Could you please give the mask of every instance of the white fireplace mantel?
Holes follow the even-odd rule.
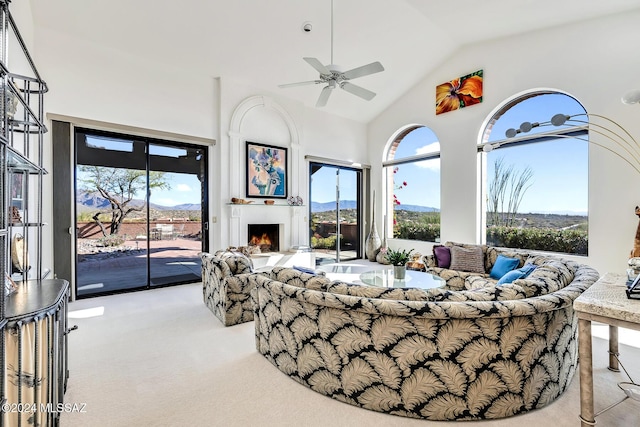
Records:
[[[305,245],[308,239],[304,234],[304,230],[308,229],[306,222],[306,206],[293,206],[285,204],[262,205],[255,202],[251,204],[228,204],[229,216],[230,246],[247,246],[249,237],[248,234],[248,224],[267,223],[281,224],[280,251],[287,251],[296,246]]]

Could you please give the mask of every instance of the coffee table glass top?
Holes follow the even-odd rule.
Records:
[[[423,272],[411,270],[406,271],[405,279],[394,279],[393,269],[386,269],[384,270],[371,270],[360,274],[360,280],[365,284],[372,286],[392,288],[420,288],[425,289],[438,288],[442,287],[446,284],[445,280],[437,276]]]

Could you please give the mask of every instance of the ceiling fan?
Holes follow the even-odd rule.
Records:
[[[285,84],[279,85],[280,88],[284,88],[315,84],[327,84],[322,90],[316,103],[316,107],[324,107],[327,103],[332,91],[337,87],[368,101],[374,98],[376,94],[369,90],[349,82],[353,79],[384,71],[384,68],[380,62],[375,62],[365,65],[343,72],[337,69],[333,62],[333,0],[331,2],[331,64],[325,66],[317,58],[309,57],[305,57],[302,59],[320,73],[319,78],[316,80]]]

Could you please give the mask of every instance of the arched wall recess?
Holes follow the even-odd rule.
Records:
[[[301,159],[298,129],[291,115],[279,104],[267,96],[257,95],[245,99],[236,108],[232,114],[229,129],[229,168],[228,173],[230,194],[234,197],[245,197],[245,170],[246,166],[245,151],[245,141],[249,141],[282,146],[289,149],[288,158],[288,184],[287,194],[292,195],[300,195],[300,183],[305,181],[301,178]],[[239,246],[246,245],[246,226],[247,222],[253,221],[252,217],[267,217],[278,208],[270,207],[245,207],[233,206],[229,213],[229,244]],[[296,245],[301,244],[304,232],[304,225],[300,215],[300,208],[292,208],[291,213],[291,219],[290,224],[285,224],[284,241]],[[283,211],[279,211],[281,219]]]

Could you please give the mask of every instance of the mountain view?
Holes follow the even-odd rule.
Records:
[[[336,206],[335,202],[326,202],[322,203],[318,202],[311,202],[311,212],[320,212],[335,211]],[[399,209],[416,212],[437,212],[440,210],[436,208],[416,205],[407,205],[403,204]],[[340,200],[340,210],[353,209],[357,209],[357,202],[354,200]]]
[[[93,211],[102,209],[106,209],[110,207],[108,200],[102,197],[98,193],[92,192],[88,192],[78,191],[76,195],[77,209],[80,212]],[[180,204],[172,206],[158,205],[151,202],[149,208],[160,211],[201,211],[201,204]],[[135,207],[144,206],[144,200],[140,199],[133,199],[130,203],[130,205]]]

